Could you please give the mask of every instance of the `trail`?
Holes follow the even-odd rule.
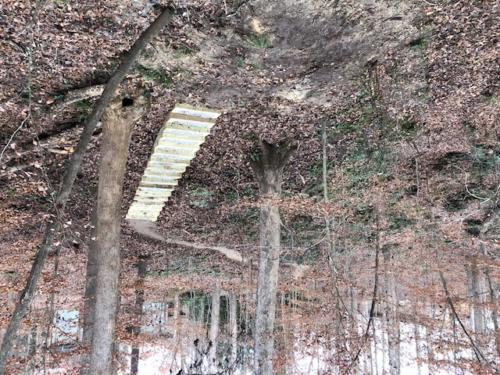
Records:
[[[241,253],[236,250],[221,246],[214,246],[206,244],[186,241],[164,237],[158,230],[154,222],[143,220],[128,219],[128,224],[138,233],[148,238],[170,244],[193,248],[203,250],[211,250],[219,252],[229,259],[236,262],[243,263],[245,260]]]

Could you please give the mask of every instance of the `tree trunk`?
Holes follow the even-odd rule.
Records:
[[[237,337],[238,339],[238,327],[237,304],[237,297],[234,293],[230,293],[229,300],[230,331],[231,337],[231,358],[230,362],[231,366],[235,365],[237,360],[238,346]]]
[[[91,238],[87,255],[86,276],[86,285],[84,297],[84,309],[82,319],[83,323],[82,342],[86,347],[90,348],[92,337],[92,329],[94,320],[95,306],[95,292],[96,286],[97,264],[97,249],[95,240],[96,236],[95,225],[96,227],[96,208],[94,208],[91,221],[92,225]]]
[[[254,339],[255,375],[273,375],[272,359],[273,361],[274,340],[273,333],[274,327],[279,266],[281,223],[278,207],[266,203],[261,207],[260,216],[260,242],[259,267],[257,285],[257,298]],[[261,157],[256,161],[252,161],[251,164],[259,184],[260,195],[264,197],[280,197],[284,166],[295,147],[288,143],[273,145],[262,140],[260,141]]]
[[[76,149],[72,156],[70,161],[66,168],[56,200],[57,215],[64,215],[64,210],[80,167],[86,150],[96,126],[119,85],[143,49],[160,31],[166,25],[170,22],[173,12],[169,7],[144,31],[125,56],[120,65],[107,84],[101,96],[95,105],[92,112],[85,122],[85,126]],[[22,319],[26,313],[35,293],[37,284],[53,241],[55,233],[60,229],[60,220],[54,218],[47,224],[42,243],[39,247],[25,286],[20,296],[10,320],[5,334],[3,338],[0,353],[0,375],[4,375],[6,363],[10,355],[13,342]]]
[[[121,212],[122,191],[131,132],[134,124],[144,114],[144,106],[141,101],[124,98],[123,100],[114,102],[106,112],[103,118],[102,156],[99,172],[99,182],[96,214],[95,243],[97,251],[97,269],[95,289],[95,308],[90,359],[90,373],[98,375],[112,374],[113,370],[112,362],[114,345],[115,323],[119,302],[120,244]]]
[[[131,329],[135,339],[137,339],[139,335],[141,330],[143,309],[144,301],[144,280],[146,275],[147,267],[147,260],[145,256],[140,256],[137,265],[138,279],[137,279],[135,295],[136,298],[135,303],[135,313],[137,321],[136,325]],[[140,350],[137,343],[134,343],[131,354],[131,375],[137,375],[139,366]]]
[[[386,318],[388,341],[388,348],[389,370],[390,375],[400,375],[400,327],[398,315],[398,301],[395,281],[394,272],[389,269],[391,264],[390,259],[390,249],[385,249],[384,253],[385,263],[385,269],[386,309]]]
[[[496,349],[497,357],[500,358],[500,330],[498,322],[497,313],[498,304],[497,303],[497,299],[495,293],[495,288],[490,276],[490,272],[487,267],[485,270],[485,275],[490,301],[492,311],[491,312],[492,319],[495,338],[495,345]]]
[[[477,261],[475,257],[472,257],[471,261],[468,268],[468,291],[469,297],[472,301],[471,312],[471,325],[475,333],[485,333],[485,313],[482,305],[480,304],[483,302],[481,296],[482,296],[481,279],[481,273],[477,266]]]
[[[174,298],[174,308],[173,315],[174,327],[173,338],[176,343],[177,341],[178,335],[178,331],[180,312],[180,304],[179,293],[175,293]]]
[[[217,360],[217,351],[219,331],[220,315],[220,298],[221,294],[220,285],[220,281],[217,281],[214,291],[212,292],[211,313],[210,323],[209,338],[210,342],[209,357],[209,367],[210,371],[214,373],[218,371]]]
[[[422,367],[421,362],[424,357],[421,344],[421,339],[420,330],[418,322],[414,322],[414,333],[416,352],[416,357],[417,375],[422,375]],[[417,305],[417,310],[418,308],[418,303]]]

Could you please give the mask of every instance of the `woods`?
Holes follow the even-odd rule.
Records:
[[[495,20],[498,2],[328,1],[220,1],[206,2],[132,1],[103,3],[50,0],[33,2],[10,2],[0,5],[2,40],[0,48],[8,57],[0,69],[0,245],[1,333],[0,374],[331,374],[496,374],[500,352],[498,318],[500,213],[500,145],[496,37],[500,29]]]

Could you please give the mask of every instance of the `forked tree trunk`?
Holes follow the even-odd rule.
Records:
[[[279,266],[281,223],[278,207],[265,203],[261,208],[260,215],[260,254],[258,275],[254,341],[254,363],[256,375],[273,375],[273,368],[272,364],[274,347],[274,339],[273,335],[275,316]],[[261,155],[259,159],[251,162],[252,167],[258,181],[261,197],[279,197],[281,193],[281,188],[283,177],[283,169],[291,153],[295,150],[295,146],[287,142],[275,145],[270,144],[261,139],[260,144]]]
[[[117,88],[143,49],[160,31],[172,18],[173,12],[171,8],[167,8],[141,35],[124,57],[121,63],[107,84],[101,96],[95,105],[91,114],[87,117],[83,131],[76,149],[67,165],[56,200],[56,213],[63,214],[78,172],[82,163],[85,152],[97,124],[109,103],[114,96]],[[37,284],[56,233],[60,227],[60,218],[53,218],[47,225],[42,242],[38,250],[25,286],[21,293],[3,338],[0,350],[0,375],[4,374],[7,361],[11,353],[13,342],[20,324],[30,305],[35,293]]]
[[[108,375],[113,373],[113,354],[115,334],[115,323],[119,302],[120,245],[121,211],[122,191],[131,132],[134,124],[144,113],[144,104],[141,100],[125,99],[113,102],[105,113],[103,120],[102,154],[99,172],[99,182],[96,215],[95,241],[97,268],[95,291],[95,307],[90,358],[90,374],[95,375]]]

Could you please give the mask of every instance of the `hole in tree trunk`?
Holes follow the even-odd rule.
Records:
[[[122,101],[122,107],[126,107],[131,106],[134,104],[134,100],[130,98],[123,98]]]

